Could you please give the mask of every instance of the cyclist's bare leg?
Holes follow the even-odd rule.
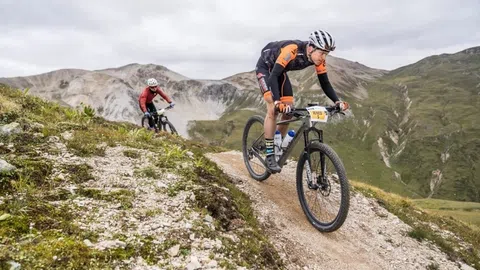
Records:
[[[267,104],[267,112],[264,123],[265,140],[271,140],[273,146],[273,139],[276,127],[276,118],[277,114],[275,112],[275,107],[273,102],[273,98],[270,96],[266,96],[265,100]],[[267,155],[266,160],[267,166],[273,173],[277,173],[281,171],[281,169],[278,165],[275,159],[275,154],[269,154],[269,147],[267,141]]]
[[[289,123],[287,123],[285,124],[277,125],[277,130],[279,130],[281,132],[282,136],[282,138],[285,137],[286,134],[288,129]],[[292,118],[289,116],[284,115],[286,114],[282,114],[281,118],[282,122],[284,120],[288,120]]]
[[[275,106],[273,102],[273,99],[270,95],[269,97],[265,97],[265,100],[267,104],[267,113],[264,122],[264,126],[265,138],[273,138],[274,136],[276,125],[276,121]]]

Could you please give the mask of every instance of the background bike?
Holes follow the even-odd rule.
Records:
[[[150,117],[144,116],[143,116],[141,121],[142,125],[142,127],[147,128],[149,128],[149,118],[153,119],[154,124],[153,128],[157,131],[164,131],[169,132],[173,134],[178,134],[175,128],[171,122],[170,122],[165,114],[166,111],[171,109],[173,107],[168,107],[161,109],[156,112],[152,113]]]
[[[293,116],[291,120],[279,121],[277,125],[300,121],[301,125],[296,131],[292,141],[284,148],[275,147],[275,151],[281,151],[282,155],[278,155],[278,164],[281,168],[303,135],[304,148],[297,163],[296,184],[297,192],[301,206],[309,222],[318,230],[324,232],[331,232],[341,228],[347,216],[349,208],[349,185],[344,166],[341,160],[334,150],[323,141],[323,130],[316,128],[317,123],[326,123],[331,115],[341,112],[335,107],[324,107],[317,104],[308,104],[307,108],[294,109],[289,115]],[[242,144],[244,162],[251,177],[258,181],[265,181],[271,174],[266,165],[265,158],[264,118],[257,115],[249,118],[244,129]]]

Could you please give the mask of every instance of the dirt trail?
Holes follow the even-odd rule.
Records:
[[[429,243],[421,243],[407,235],[410,227],[395,216],[379,206],[375,200],[367,198],[360,194],[351,193],[350,210],[346,221],[340,229],[332,233],[320,233],[309,224],[299,204],[295,184],[295,178],[296,162],[291,162],[284,167],[281,174],[273,175],[264,182],[258,182],[251,178],[246,169],[240,152],[232,151],[207,155],[210,159],[218,164],[222,169],[234,179],[238,187],[248,194],[252,200],[259,219],[266,228],[270,238],[283,257],[289,269],[461,269],[458,264],[447,259],[446,255],[435,246]]]

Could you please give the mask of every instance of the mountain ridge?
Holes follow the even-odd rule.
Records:
[[[221,80],[196,80],[175,72],[162,65],[131,63],[117,67],[95,70],[71,69],[62,69],[25,77],[18,77],[0,78],[0,82],[19,89],[30,88],[30,93],[66,104],[75,107],[82,103],[91,105],[102,116],[110,120],[127,121],[138,124],[142,115],[138,107],[137,97],[145,86],[146,80],[151,77],[155,77],[167,94],[173,98],[176,103],[175,109],[168,112],[169,118],[182,136],[188,137],[188,127],[190,121],[219,119],[223,114],[245,107],[256,110],[263,107],[263,99],[259,92],[254,73],[245,74],[250,78],[247,84],[226,78]],[[348,69],[352,76],[347,76],[339,70],[335,75],[337,67],[333,65],[331,79],[334,85],[340,85],[346,77],[355,77],[356,70]],[[360,78],[366,74],[379,73],[366,67],[358,75],[358,81],[364,82],[370,78]],[[313,80],[309,85],[301,86],[306,89],[314,89],[318,88]],[[312,68],[307,73],[298,73],[311,78],[314,74]],[[332,59],[333,64],[339,62],[347,65],[348,61]],[[292,84],[299,84],[298,80],[292,76]],[[157,107],[165,106],[156,99]]]

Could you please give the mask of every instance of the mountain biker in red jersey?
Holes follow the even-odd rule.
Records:
[[[149,124],[150,128],[154,127],[154,120],[151,116],[152,114],[156,115],[157,110],[152,100],[157,96],[157,94],[161,96],[164,100],[170,104],[168,108],[172,108],[175,104],[163,91],[159,86],[157,80],[153,78],[151,78],[146,81],[148,86],[144,89],[139,97],[139,104],[140,108],[144,114],[149,120]]]
[[[348,103],[339,99],[328,78],[326,67],[326,57],[328,53],[335,50],[335,42],[331,35],[327,32],[322,30],[316,30],[310,34],[308,41],[292,40],[277,41],[268,43],[261,51],[261,55],[256,66],[256,74],[262,93],[267,104],[267,112],[264,123],[264,127],[266,144],[266,162],[269,170],[274,173],[282,171],[275,158],[274,151],[274,135],[276,128],[276,117],[278,112],[282,113],[282,120],[286,120],[292,118],[284,114],[291,111],[294,103],[293,92],[291,84],[287,75],[287,71],[294,70],[301,70],[314,65],[321,87],[326,95],[336,104],[341,111],[346,111],[349,107]],[[278,128],[284,138],[288,125],[283,125]]]

